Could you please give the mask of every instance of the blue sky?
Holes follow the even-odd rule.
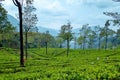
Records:
[[[83,25],[88,23],[89,24],[92,26],[97,25],[104,26],[105,21],[108,19],[110,19],[110,17],[104,15],[103,12],[107,12],[105,11],[112,12],[120,12],[120,2],[114,2],[111,0],[34,0],[34,5],[37,9],[36,14],[37,12],[38,20],[39,20],[37,26],[47,27],[58,30],[60,29],[61,25],[65,24],[69,21],[67,20],[71,21],[71,24],[74,29],[76,28],[80,28]],[[8,12],[10,14],[15,17],[18,12],[17,13],[17,8],[12,2],[12,0],[5,0],[5,2],[3,2],[4,6],[4,7]]]

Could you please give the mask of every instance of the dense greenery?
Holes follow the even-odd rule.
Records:
[[[89,79],[93,80],[97,79],[98,80],[104,80],[102,79],[109,80],[119,80],[120,78],[120,54],[119,56],[120,50],[84,50],[86,51],[80,50],[72,50],[71,48],[70,52],[69,57],[66,56],[65,49],[54,48],[48,49],[48,53],[46,56],[45,52],[45,48],[40,48],[42,49],[29,49],[28,52],[29,53],[28,58],[30,58],[26,61],[25,59],[25,66],[27,67],[19,67],[19,51],[16,49],[1,49],[0,52],[0,79],[3,80],[13,80],[17,79],[21,80],[25,80],[29,79],[30,80],[63,80],[89,80]]]
[[[3,47],[1,46],[6,45],[5,42],[9,43],[10,39],[11,41],[11,36],[8,36],[8,35],[13,33],[15,29],[10,23],[7,18],[7,11],[3,8],[1,4],[0,5],[0,47]]]
[[[36,10],[33,6],[33,1],[35,0],[26,0],[26,5],[23,10],[23,23],[19,24],[24,26],[24,43],[22,48],[26,48],[26,56],[24,56],[24,61],[22,58],[22,60],[25,64],[25,66],[19,66],[20,50],[19,51],[20,41],[20,37],[19,32],[16,31],[12,24],[8,21],[7,16],[7,12],[2,6],[0,2],[0,80],[120,80],[120,51],[119,47],[120,41],[120,28],[116,30],[116,31],[109,28],[111,26],[120,26],[120,14],[118,13],[108,12],[104,12],[105,15],[113,17],[113,20],[106,20],[105,25],[103,26],[89,26],[89,24],[84,25],[79,29],[79,33],[72,33],[72,26],[70,22],[65,25],[62,25],[61,28],[60,32],[57,37],[52,36],[49,32],[50,31],[43,32],[45,33],[38,32],[38,28],[35,26],[37,21],[37,17],[34,13],[35,9]],[[81,49],[70,49],[70,44],[71,40],[74,40],[75,45],[77,44],[79,45]],[[80,35],[74,38],[76,39],[73,39],[73,34],[78,34]],[[67,44],[66,45],[63,49],[63,44]],[[67,53],[67,56],[64,54]],[[68,57],[68,53],[69,51],[69,55]],[[107,49],[105,50],[102,49]]]

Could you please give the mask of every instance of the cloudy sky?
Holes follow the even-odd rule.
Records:
[[[34,5],[37,9],[36,13],[38,17],[38,21],[39,19],[37,26],[47,27],[58,30],[60,29],[61,25],[65,24],[69,21],[68,20],[70,21],[73,28],[79,28],[83,25],[88,23],[89,24],[92,26],[96,25],[100,25],[103,26],[106,20],[110,18],[110,17],[104,15],[103,12],[107,12],[105,11],[112,12],[120,12],[120,2],[114,2],[111,0],[34,0]],[[12,0],[5,0],[5,2],[3,2],[4,7],[8,12],[11,15],[15,17],[16,17],[17,12],[17,8],[12,2]]]

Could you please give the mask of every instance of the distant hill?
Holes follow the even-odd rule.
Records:
[[[18,32],[19,22],[16,18],[15,18],[12,16],[8,14],[7,16],[8,20],[8,22],[9,20],[11,24],[15,27],[16,27],[16,28]]]
[[[44,32],[49,31],[50,34],[54,36],[57,36],[58,35],[58,31],[50,28],[46,28],[41,26],[38,27],[39,31],[39,32],[43,33]],[[8,22],[9,20],[11,24],[15,27],[16,27],[17,31],[19,30],[19,21],[15,18],[12,16],[8,14],[7,16],[8,20]]]
[[[59,32],[59,31],[54,29],[42,27],[43,26],[39,26],[39,28],[38,26],[39,32],[43,33],[47,31],[49,31],[50,34],[54,36],[57,36]]]
[[[44,32],[49,31],[50,34],[54,36],[57,36],[58,35],[60,31],[58,30],[53,29],[44,27],[42,26],[38,26],[39,32],[44,33]],[[8,16],[7,14],[8,19],[13,26],[16,27],[17,31],[19,31],[19,21],[14,17],[8,14]],[[78,32],[79,34],[79,29],[77,28],[78,29],[73,29],[73,31],[72,32],[77,34],[75,34],[77,38],[79,36]]]

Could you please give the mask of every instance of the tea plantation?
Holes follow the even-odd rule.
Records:
[[[48,54],[45,53],[45,49],[44,48],[40,49],[29,49],[28,52],[28,60],[24,60],[25,62],[25,67],[20,67],[19,64],[19,50],[15,49],[8,49],[4,48],[6,49],[0,49],[0,80],[120,80],[120,50],[117,49],[115,50],[75,50],[71,49],[68,56],[66,55],[66,51],[65,49],[61,49],[53,48],[48,49]]]

